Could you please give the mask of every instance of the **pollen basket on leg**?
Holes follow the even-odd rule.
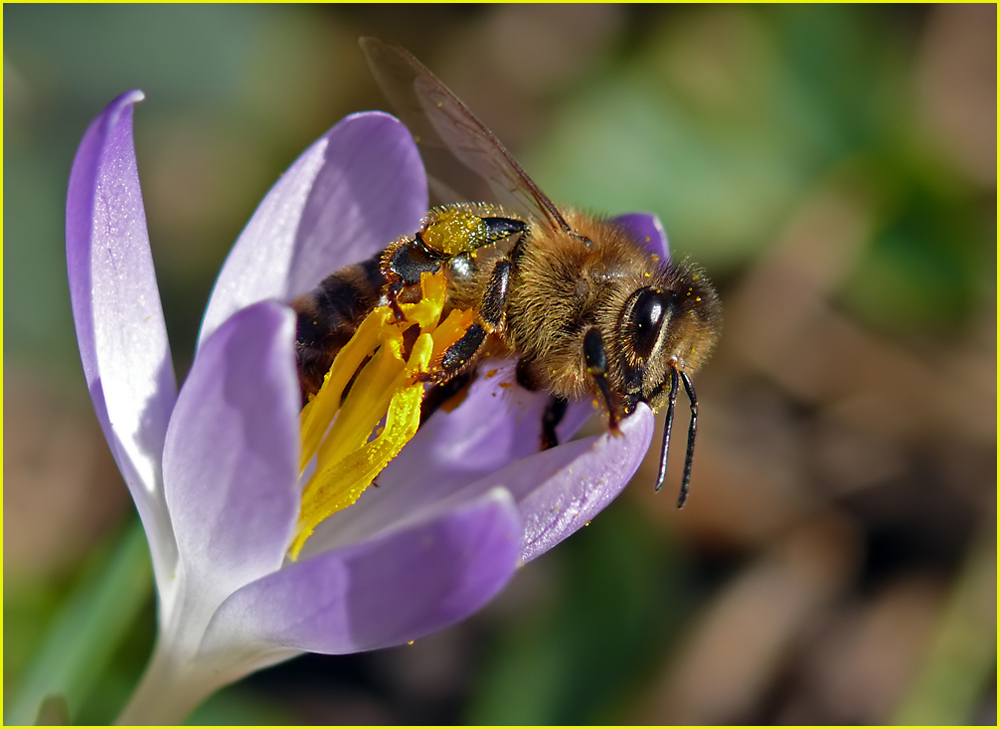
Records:
[[[417,432],[424,393],[424,376],[431,371],[443,352],[462,336],[474,319],[474,313],[455,310],[441,323],[448,288],[444,274],[423,274],[419,301],[402,305],[403,317],[400,321],[388,306],[373,310],[337,355],[318,393],[304,406],[300,419],[303,454],[300,466],[302,473],[315,459],[315,469],[304,487],[297,532],[288,554],[294,560],[318,524],[332,514],[354,503],[380,472]],[[404,344],[404,333],[416,326],[420,329],[409,348]],[[384,418],[386,424],[375,437],[371,436]]]

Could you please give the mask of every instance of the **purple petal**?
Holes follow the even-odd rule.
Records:
[[[224,264],[207,308],[200,337],[202,342],[232,313],[259,300],[274,299],[288,302],[315,287],[325,276],[344,265],[364,260],[400,236],[417,230],[427,210],[428,198],[425,171],[410,132],[395,118],[379,111],[349,115],[309,148],[278,181],[258,207]]]
[[[173,570],[173,547],[160,484],[160,464],[167,425],[176,397],[176,384],[150,250],[132,137],[132,106],[144,98],[140,91],[131,91],[115,99],[90,125],[77,151],[70,177],[66,211],[67,265],[73,313],[85,375],[98,419],[133,496],[149,538],[156,573],[161,576]]]
[[[451,413],[440,411],[434,415],[400,454],[378,477],[378,488],[369,488],[351,509],[334,515],[319,526],[305,550],[310,553],[360,540],[391,526],[420,508],[451,496],[455,492],[514,461],[539,451],[542,414],[549,398],[548,394],[528,391],[515,383],[515,362],[484,362],[464,402]],[[593,406],[589,401],[572,402],[557,432],[562,441],[568,440],[593,414]]]
[[[209,626],[203,646],[205,652],[248,643],[281,648],[332,654],[342,654],[398,645],[437,631],[472,614],[499,592],[513,574],[521,546],[521,526],[515,505],[504,490],[494,490],[471,502],[466,502],[429,520],[364,542],[294,563],[237,591],[220,607]]]
[[[669,260],[670,255],[668,239],[661,222],[657,216],[645,213],[632,213],[616,217],[614,221],[631,234],[634,239],[645,245],[650,253],[659,256],[665,260]]]
[[[525,531],[522,561],[528,562],[545,552],[586,524],[612,501],[624,488],[638,469],[651,443],[655,421],[651,410],[641,403],[637,411],[620,423],[621,435],[608,433],[570,443],[535,455],[513,464],[484,482],[503,486],[511,491],[519,505]]]
[[[223,595],[280,566],[297,520],[300,496],[296,486],[299,454],[298,412],[299,392],[293,352],[295,316],[288,307],[272,302],[261,302],[237,313],[204,343],[182,388],[167,435],[164,457],[164,487],[181,559],[195,583]]]

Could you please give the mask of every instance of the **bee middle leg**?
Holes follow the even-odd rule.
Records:
[[[555,447],[560,443],[556,432],[556,428],[561,422],[565,416],[568,408],[568,401],[562,397],[551,396],[548,401],[542,416],[542,428],[540,446],[541,450],[546,450]]]
[[[542,414],[541,423],[540,450],[546,450],[560,445],[556,429],[566,415],[568,408],[568,400],[557,396],[551,395]],[[516,371],[516,380],[524,389],[533,392],[540,390],[533,368],[535,361],[523,358],[517,360]]]
[[[441,370],[433,379],[440,382],[446,381],[466,370],[471,365],[490,331],[499,327],[506,303],[512,268],[511,261],[502,257],[495,265],[486,286],[477,322],[473,323],[461,338],[449,347],[442,355]]]

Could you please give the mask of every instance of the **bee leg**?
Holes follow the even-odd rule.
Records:
[[[399,303],[398,297],[403,287],[402,281],[397,281],[390,284],[386,287],[386,299],[388,304],[392,310],[395,317],[396,323],[401,321],[406,317]]]
[[[593,377],[603,397],[609,413],[609,429],[618,432],[618,417],[613,406],[610,389],[607,379],[607,362],[605,348],[599,331],[592,327],[585,333],[583,342],[584,358],[588,373]]]
[[[440,269],[446,259],[444,255],[430,249],[423,241],[422,237],[418,234],[414,240],[398,244],[386,250],[382,264],[383,274],[387,280],[397,279],[406,285],[414,285],[420,283],[421,273],[434,272]]]
[[[541,450],[546,450],[559,444],[558,436],[556,432],[556,428],[565,416],[568,408],[568,401],[564,398],[554,396],[550,397],[542,416]]]
[[[470,245],[477,248],[488,245],[512,236],[524,237],[528,228],[527,224],[523,221],[515,218],[499,217],[485,217],[480,219],[482,224],[480,231],[471,237]]]
[[[534,392],[540,389],[536,374],[534,372],[534,364],[535,360],[522,357],[517,360],[515,371],[515,375],[517,383],[526,390]]]
[[[511,262],[505,258],[499,260],[494,267],[487,283],[479,316],[480,322],[473,323],[461,338],[453,344],[444,352],[441,363],[441,371],[432,377],[434,381],[443,382],[460,373],[471,364],[490,330],[497,328],[501,321],[506,303],[512,266]]]
[[[486,337],[487,332],[481,324],[473,323],[461,338],[449,347],[443,354],[439,371],[433,374],[429,379],[438,383],[446,382],[464,371],[472,361]]]
[[[542,414],[541,425],[540,450],[546,450],[558,445],[559,441],[556,429],[563,419],[568,409],[568,401],[564,398],[551,395]],[[539,390],[539,384],[533,368],[534,360],[519,358],[515,368],[517,384],[532,392]]]
[[[387,283],[385,290],[387,302],[392,309],[397,321],[402,321],[404,315],[399,303],[399,297],[405,287],[419,285],[422,273],[434,273],[440,269],[445,259],[442,255],[428,248],[418,232],[415,239],[395,244],[384,252],[381,267],[382,276]]]
[[[525,247],[528,242],[528,235],[527,231],[519,233],[508,255],[508,257],[514,267],[518,267],[523,256]]]
[[[485,323],[492,327],[498,327],[501,321],[507,299],[512,268],[511,261],[502,257],[495,265],[485,288],[480,316]]]

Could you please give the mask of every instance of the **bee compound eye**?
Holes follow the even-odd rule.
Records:
[[[627,318],[626,325],[629,336],[629,342],[636,355],[644,360],[650,356],[659,338],[660,330],[666,317],[668,306],[667,298],[659,291],[648,288],[641,288],[631,296],[631,306],[627,307]]]

